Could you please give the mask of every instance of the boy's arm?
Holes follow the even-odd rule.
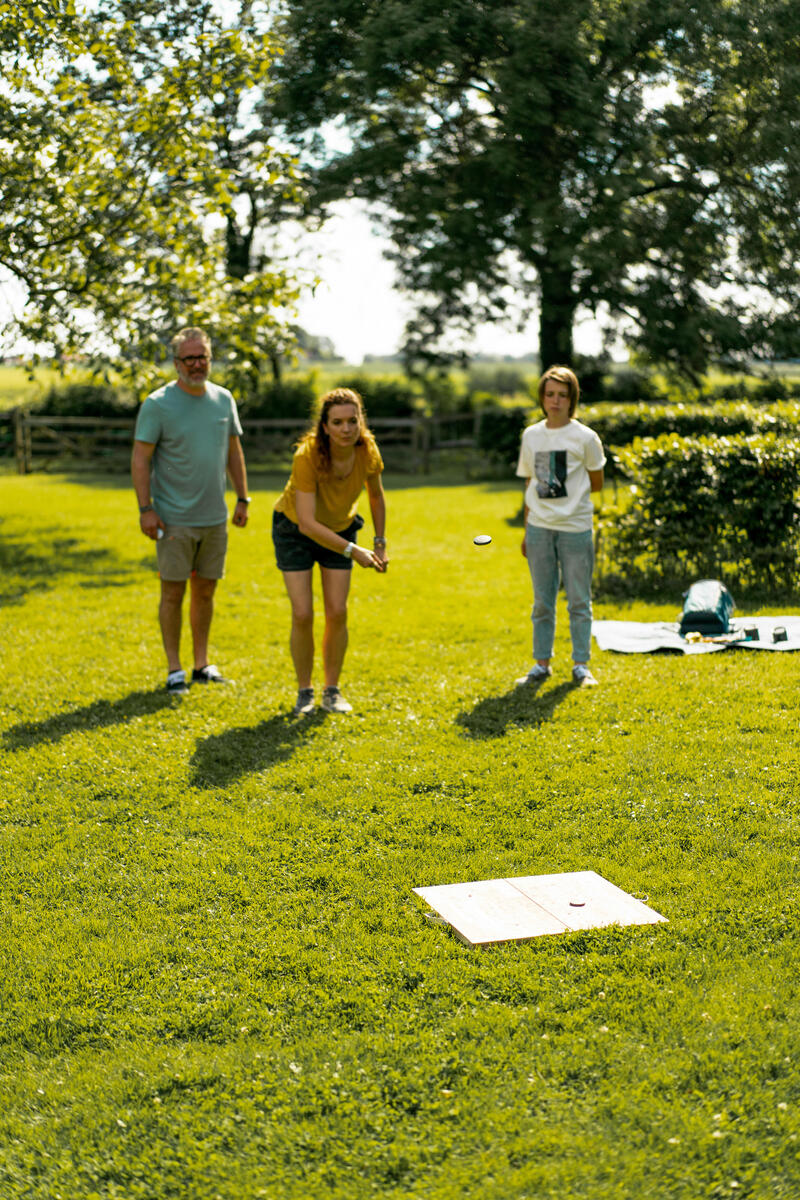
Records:
[[[526,535],[529,511],[529,507],[524,499],[527,494],[527,490],[531,481],[531,477],[525,478],[525,484],[523,494],[523,529],[524,529],[521,546],[521,552],[523,556],[527,558]]]
[[[592,431],[589,445],[587,445],[586,457],[600,462],[600,466],[596,469],[590,469],[587,464],[587,471],[590,481],[590,493],[598,492],[602,490],[604,483],[604,465],[606,460],[600,439]]]

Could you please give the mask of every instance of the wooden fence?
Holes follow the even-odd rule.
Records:
[[[51,469],[80,468],[114,472],[128,468],[135,421],[128,418],[46,416],[17,409],[0,415],[0,455],[15,456],[18,474]],[[432,454],[437,451],[475,448],[480,426],[480,413],[430,417],[372,418],[370,422],[387,465],[392,469],[428,472]],[[288,463],[294,443],[307,427],[307,422],[291,418],[253,419],[243,418],[242,422],[247,462],[283,467]]]

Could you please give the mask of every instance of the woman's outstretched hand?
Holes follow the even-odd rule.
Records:
[[[376,553],[359,546],[355,546],[350,557],[364,568],[372,568],[381,573],[385,572],[388,560],[379,558]]]

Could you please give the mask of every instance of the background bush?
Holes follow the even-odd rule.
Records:
[[[513,471],[518,459],[522,432],[529,423],[537,418],[531,416],[530,410],[522,407],[504,408],[490,406],[481,410],[478,434],[478,449],[484,453],[491,462],[504,465]]]
[[[128,389],[122,386],[105,383],[75,382],[62,384],[49,389],[42,401],[32,407],[31,411],[38,414],[67,417],[128,417],[135,418],[138,404]]]
[[[401,377],[387,376],[372,376],[357,374],[344,377],[336,382],[335,386],[352,388],[361,395],[368,418],[383,417],[405,417],[413,415],[420,408],[420,399],[414,385]]]
[[[310,417],[316,396],[316,388],[313,376],[298,376],[279,381],[271,379],[263,381],[255,395],[241,398],[234,391],[241,416],[252,419],[295,418],[299,421],[307,421]]]
[[[623,472],[632,482],[633,504],[607,528],[614,568],[631,583],[683,584],[702,577],[720,578],[741,592],[754,588],[768,589],[772,594],[793,590],[800,562],[800,505],[798,501],[798,466],[800,462],[800,438],[779,437],[772,433],[749,436],[681,438],[673,434],[636,441],[615,456]]]

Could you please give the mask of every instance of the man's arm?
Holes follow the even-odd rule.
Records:
[[[234,434],[229,440],[229,450],[227,462],[227,470],[237,497],[237,502],[233,517],[233,524],[242,527],[247,524],[249,499],[247,487],[247,477],[245,459],[239,436]]]
[[[150,469],[152,457],[155,450],[155,443],[134,440],[131,464],[131,474],[139,508],[140,529],[147,536],[154,540],[158,537],[158,528],[164,528],[164,523],[152,507],[150,495]]]

